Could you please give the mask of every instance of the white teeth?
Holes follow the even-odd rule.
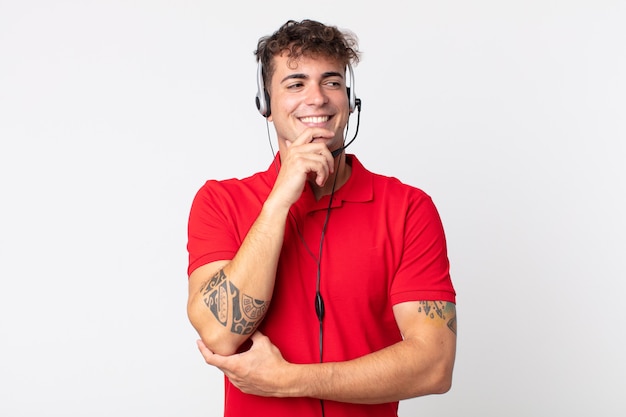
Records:
[[[307,117],[301,118],[301,121],[304,123],[322,123],[328,121],[329,117],[327,116],[319,116],[317,117]]]

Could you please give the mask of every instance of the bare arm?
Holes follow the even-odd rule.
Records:
[[[200,349],[207,363],[219,367],[237,387],[246,392],[258,395],[282,397],[309,397],[353,403],[380,403],[445,392],[450,389],[456,349],[456,309],[453,303],[432,301],[402,303],[395,306],[394,311],[398,325],[403,335],[403,341],[381,350],[350,361],[330,363],[298,365],[285,362],[277,348],[265,337],[257,333],[253,338],[254,344],[249,352],[228,357],[213,354],[200,343]]]
[[[303,384],[304,395],[318,398],[357,403],[378,403],[394,401],[431,394],[438,394],[446,392],[450,389],[456,349],[456,309],[453,303],[429,301],[400,303],[394,307],[394,314],[403,335],[403,341],[382,350],[348,362],[332,363],[316,367],[302,368],[299,373],[304,373],[304,380],[310,380],[311,384]]]
[[[189,278],[188,317],[205,345],[214,352],[224,355],[234,354],[244,341],[250,337],[264,318],[272,296],[278,260],[283,243],[286,219],[291,205],[298,200],[309,177],[319,186],[323,186],[334,169],[334,161],[328,148],[323,143],[310,143],[313,137],[333,134],[325,129],[307,129],[281,154],[282,165],[274,186],[260,212],[233,259],[213,262],[202,266],[193,271]]]
[[[264,317],[272,295],[277,262],[283,240],[285,219],[288,211],[276,208],[266,203],[245,239],[233,261],[217,261],[198,268],[189,276],[188,317],[206,345],[216,352],[227,355],[235,352],[238,348],[256,329]]]

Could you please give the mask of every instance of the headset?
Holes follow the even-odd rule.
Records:
[[[256,106],[260,114],[266,118],[271,116],[270,97],[264,85],[263,74],[263,67],[261,62],[259,59],[257,71],[257,92],[255,100]],[[360,111],[360,100],[356,97],[355,88],[354,72],[350,63],[347,64],[347,72],[349,77],[349,81],[347,89],[347,92],[349,100],[349,104],[350,114],[358,107]]]

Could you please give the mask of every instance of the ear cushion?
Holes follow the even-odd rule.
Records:
[[[270,99],[269,95],[267,91],[264,87],[263,75],[262,70],[262,64],[259,60],[257,71],[257,92],[255,102],[258,110],[262,116],[267,117],[271,114],[270,105]]]
[[[263,95],[259,91],[255,98],[256,107],[260,114],[265,117],[269,117],[271,113],[270,102],[270,98],[267,90],[263,89]]]
[[[263,114],[266,118],[270,116],[271,114],[270,98],[269,94],[266,89],[263,90],[265,101],[265,113]]]
[[[349,109],[350,113],[354,112],[356,106],[355,99],[352,95],[351,97],[351,88],[349,87],[347,87],[347,93],[349,100]]]
[[[349,100],[349,110],[351,114],[356,108],[356,102],[357,102],[354,85],[355,85],[355,79],[353,69],[351,64],[347,64],[347,72],[349,76],[349,83],[347,89],[347,93]]]

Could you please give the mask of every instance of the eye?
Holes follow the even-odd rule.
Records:
[[[304,84],[302,82],[298,81],[297,81],[287,85],[286,88],[290,90],[294,90],[302,88]]]
[[[343,85],[343,84],[342,80],[338,80],[332,79],[331,80],[327,80],[325,83],[326,86],[333,89],[341,88]]]

